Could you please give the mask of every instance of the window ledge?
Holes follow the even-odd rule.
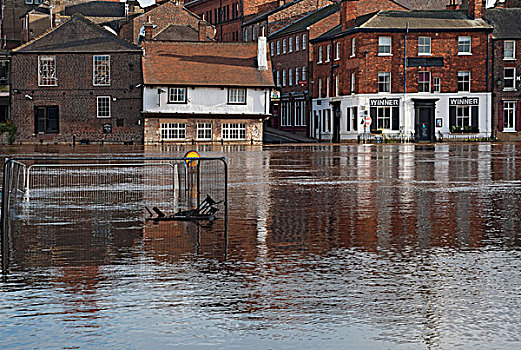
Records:
[[[471,53],[465,52],[461,53],[458,53],[458,56],[472,56],[472,53],[470,52]]]
[[[418,56],[433,56],[433,54],[431,53],[418,53]]]
[[[503,91],[506,92],[514,92],[518,90],[515,88],[504,88]]]
[[[378,56],[383,57],[389,57],[394,55],[391,53],[378,53]]]
[[[501,132],[506,133],[513,133],[518,132],[514,129],[505,129]]]
[[[503,58],[504,61],[516,61],[516,60],[515,56],[514,58]]]

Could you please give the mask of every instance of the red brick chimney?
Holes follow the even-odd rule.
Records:
[[[468,13],[471,18],[476,19],[482,19],[484,16],[485,9],[484,0],[468,0]]]
[[[207,41],[207,23],[204,19],[204,16],[203,19],[198,22],[198,39],[200,42],[203,41]]]
[[[144,25],[145,29],[145,41],[151,41],[153,36],[153,32],[154,26],[151,22],[150,16],[147,17],[147,21]]]
[[[344,0],[341,4],[341,9],[340,18],[343,30],[347,30],[349,28],[353,27],[355,23],[355,19],[357,18],[358,14],[358,0]]]
[[[449,0],[449,2],[446,7],[447,10],[453,10],[451,11],[459,10],[460,8],[460,7],[457,0]]]

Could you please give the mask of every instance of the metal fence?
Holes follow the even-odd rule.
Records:
[[[227,189],[228,179],[226,159],[205,157],[198,158],[162,157],[19,157],[6,159],[4,163],[1,215],[2,241],[2,260],[9,254],[9,238],[12,231],[22,231],[20,222],[36,223],[39,230],[43,225],[50,230],[58,224],[80,222],[87,216],[94,217],[98,220],[124,220],[145,221],[155,207],[167,215],[200,207],[208,195],[215,203],[216,212],[215,217],[222,222],[227,238],[228,206]]]

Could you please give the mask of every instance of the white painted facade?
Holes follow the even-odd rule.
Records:
[[[228,88],[214,87],[186,87],[186,103],[168,103],[168,96],[169,86],[156,87],[145,86],[144,90],[143,99],[143,113],[149,113],[180,114],[188,116],[193,114],[202,115],[218,115],[222,118],[244,115],[253,116],[258,115],[263,117],[269,115],[269,107],[270,89],[264,88],[246,88],[246,96],[244,104],[232,104],[228,103]]]
[[[478,132],[472,135],[481,138],[489,137],[493,134],[491,127],[492,123],[491,106],[492,100],[491,93],[424,93],[402,94],[389,94],[385,93],[341,96],[337,97],[319,98],[313,100],[310,122],[310,134],[312,138],[328,141],[333,140],[334,130],[334,113],[332,104],[336,102],[340,103],[340,120],[339,131],[340,141],[356,141],[361,134],[370,132],[370,127],[364,128],[363,119],[365,115],[370,116],[370,110],[372,101],[393,100],[399,111],[399,125],[397,129],[381,129],[382,135],[394,138],[399,137],[414,139],[416,126],[415,103],[420,100],[437,100],[435,104],[434,119],[435,127],[434,132],[437,139],[449,139],[466,138],[469,134],[451,133],[449,125],[449,107],[461,102],[470,101],[471,105],[477,107],[478,113]]]

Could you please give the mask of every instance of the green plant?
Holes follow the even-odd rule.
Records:
[[[0,133],[8,132],[8,142],[9,144],[13,144],[15,140],[16,136],[17,129],[15,125],[14,126],[10,120],[8,120],[8,121],[4,123],[0,123]]]

